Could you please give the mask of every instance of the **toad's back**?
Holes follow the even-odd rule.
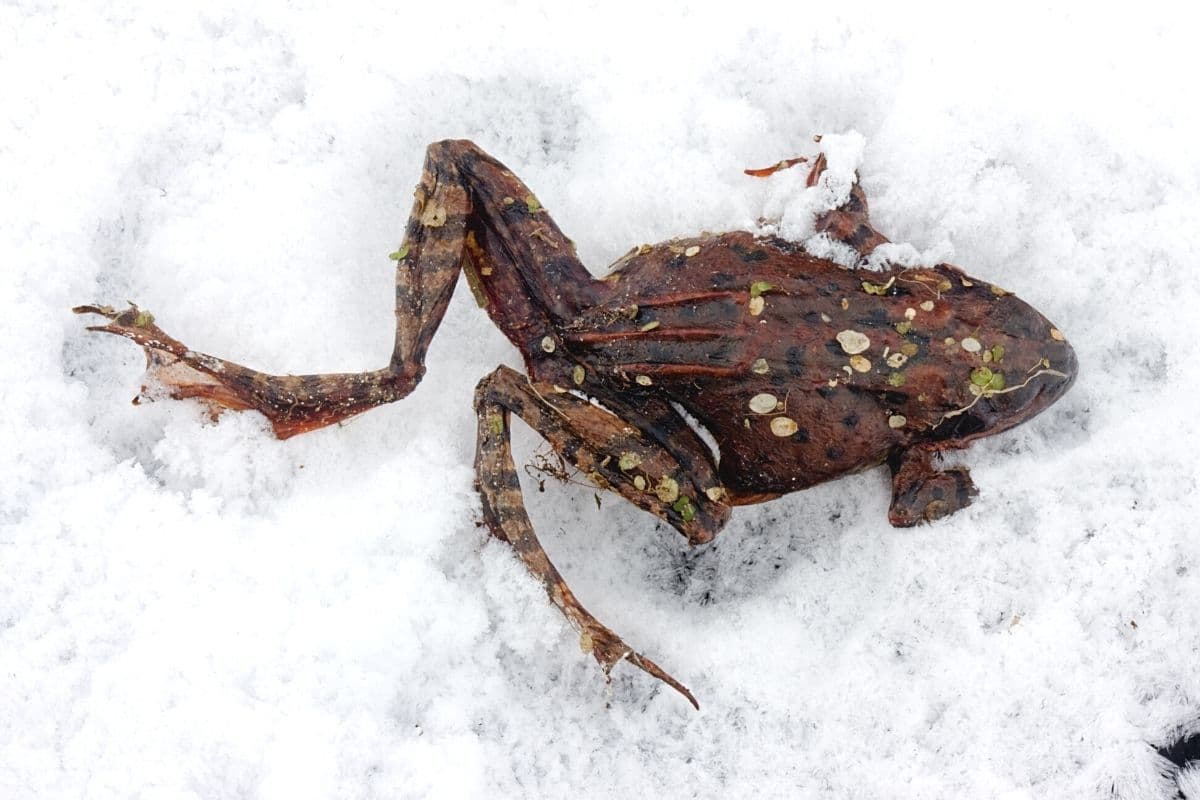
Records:
[[[808,255],[789,241],[734,233],[703,238],[678,240],[633,251],[615,266],[607,295],[562,333],[569,350],[600,379],[622,392],[664,393],[687,409],[711,431],[721,452],[720,477],[733,495],[748,498],[791,491],[882,462],[893,449],[925,440],[967,439],[1014,425],[1050,402],[1035,374],[1053,358],[1061,369],[1071,354],[1042,315],[1011,295],[948,266],[879,272],[848,269]]]

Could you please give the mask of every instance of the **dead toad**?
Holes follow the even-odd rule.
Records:
[[[509,414],[517,414],[590,479],[675,527],[693,545],[713,540],[737,505],[755,503],[886,462],[894,477],[889,522],[903,527],[947,515],[968,505],[976,492],[966,468],[938,469],[934,456],[1012,427],[1044,410],[1067,390],[1077,370],[1074,353],[1057,328],[1014,295],[949,265],[867,271],[815,258],[791,241],[735,232],[640,246],[621,259],[606,278],[594,279],[545,209],[517,177],[470,141],[442,141],[430,146],[402,244],[396,252],[396,335],[390,364],[370,373],[275,376],[194,351],[162,331],[146,311],[87,305],[73,310],[105,316],[109,323],[88,329],[126,336],[145,348],[150,374],[173,398],[199,398],[217,408],[260,411],[280,439],[319,428],[409,395],[424,374],[426,353],[462,270],[481,305],[524,357],[527,376],[502,365],[479,382],[475,395],[478,432],[475,466],[484,519],[493,536],[508,543],[580,634],[582,644],[607,673],[624,658],[697,703],[689,690],[585,611],[549,560],[527,518],[509,441]],[[866,197],[856,184],[846,204],[817,218],[817,228],[865,256],[886,239],[869,224]],[[719,452],[713,453],[680,408],[710,432]],[[811,186],[825,167],[819,157],[808,175]],[[795,159],[751,174],[765,175],[799,161]]]

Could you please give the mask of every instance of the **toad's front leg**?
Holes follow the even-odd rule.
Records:
[[[611,490],[673,525],[693,542],[709,541],[728,519],[730,511],[712,470],[706,468],[702,442],[681,435],[671,448],[657,442],[654,431],[643,431],[605,410],[546,383],[535,383],[503,366],[481,381],[476,392],[476,409],[479,423],[476,458],[477,486],[481,496],[484,519],[493,536],[509,543],[530,572],[542,583],[549,597],[579,633],[582,649],[594,657],[607,675],[623,659],[671,686],[698,708],[694,695],[656,664],[627,645],[618,635],[597,620],[580,604],[541,546],[525,510],[519,481],[511,453],[508,426],[510,412],[519,416],[597,484]]]
[[[970,505],[977,493],[967,468],[958,467],[942,470],[933,465],[933,457],[939,448],[929,445],[919,445],[892,455],[888,461],[893,474],[893,494],[888,520],[896,527],[907,527],[941,518]]]

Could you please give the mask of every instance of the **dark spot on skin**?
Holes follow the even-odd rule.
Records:
[[[836,389],[832,387],[823,386],[817,388],[818,395],[824,399],[829,399],[836,393]]]
[[[832,446],[826,449],[825,454],[828,459],[832,461],[837,461],[842,457],[843,451],[840,447]]]
[[[763,241],[772,246],[781,252],[790,254],[800,251],[801,247],[798,243],[793,242],[773,236]]]
[[[860,224],[846,241],[851,247],[857,249],[863,244],[871,238],[873,232],[870,227],[865,224]]]
[[[930,493],[933,499],[938,500],[944,500],[944,489],[939,486],[933,486]]]
[[[842,294],[842,287],[837,283],[831,282],[818,289],[818,294],[824,297],[828,297],[836,295]]]
[[[520,489],[519,477],[515,471],[506,469],[501,473],[500,478],[496,483],[498,488],[519,491]]]
[[[973,435],[987,428],[985,422],[979,418],[969,413],[965,413],[945,421],[934,428],[932,432],[932,440],[937,441],[945,441]]]
[[[887,310],[881,307],[874,307],[865,316],[858,318],[857,322],[861,325],[868,327],[884,327],[890,325],[891,323]]]
[[[909,401],[909,396],[906,392],[893,391],[884,391],[883,396],[885,403],[893,407],[900,407]]]
[[[792,441],[799,443],[808,443],[810,440],[810,436],[809,431],[805,428],[800,428],[791,437]]]
[[[712,273],[711,279],[714,289],[723,289],[731,287],[736,282],[733,276],[727,273],[722,272]]]
[[[786,363],[788,370],[791,375],[801,375],[804,371],[806,360],[806,354],[804,348],[799,346],[793,346],[788,349],[786,356]]]
[[[547,260],[544,264],[545,280],[549,283],[569,283],[573,278],[574,270],[576,269],[575,262],[569,257],[563,256]]]
[[[920,349],[918,353],[913,359],[923,354],[921,351],[927,350],[931,339],[930,335],[919,333],[915,331],[911,331],[906,335],[906,339],[918,345]]]
[[[687,320],[691,320],[695,319],[698,313],[698,310],[696,306],[685,306],[679,309],[680,318]]]
[[[842,418],[841,422],[845,427],[853,429],[859,424],[859,418],[857,414],[853,412]]]
[[[836,356],[840,357],[844,355],[844,352],[841,344],[836,340],[831,340],[826,342],[825,347],[828,352]]]
[[[666,263],[666,267],[677,268],[682,266],[686,263],[687,259],[684,255],[677,255]]]
[[[719,363],[731,361],[735,359],[736,355],[736,351],[740,349],[741,342],[725,340],[713,346],[708,356],[710,360]],[[686,348],[688,343],[683,343],[682,346]]]
[[[744,262],[750,263],[764,261],[769,257],[765,250],[761,249],[750,250],[746,247],[736,243],[732,248]]]
[[[805,323],[811,326],[815,326],[822,323],[821,314],[816,311],[809,311],[804,314],[803,319]]]
[[[657,343],[646,346],[647,360],[652,363],[664,363],[672,361],[675,355],[674,351],[678,349],[670,344],[662,344]]]
[[[1049,337],[1043,320],[1039,316],[1019,312],[1008,316],[1004,320],[1002,328],[1005,333],[1016,338],[1027,339],[1041,339]],[[998,298],[998,301],[1003,301],[1008,298]]]

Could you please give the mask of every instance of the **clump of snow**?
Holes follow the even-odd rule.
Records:
[[[1188,269],[1200,261],[1200,158],[1191,140],[1200,120],[1187,88],[1196,52],[1184,21],[1094,10],[996,14],[982,27],[974,9],[924,14],[902,3],[859,12],[776,2],[719,11],[615,2],[597,6],[235,3],[0,6],[0,71],[10,76],[0,134],[0,301],[0,401],[0,796],[11,798],[738,796],[1168,798],[1175,788],[1153,748],[1200,714],[1200,617],[1193,316],[1200,292]],[[215,425],[191,402],[134,405],[144,358],[130,342],[85,333],[73,304],[135,300],[187,346],[269,371],[298,373],[378,368],[393,343],[393,262],[427,143],[447,137],[472,137],[525,179],[595,272],[637,243],[759,224],[850,266],[853,255],[812,234],[813,215],[845,199],[857,170],[876,227],[893,241],[877,258],[915,265],[949,259],[1042,309],[1075,345],[1082,371],[1071,393],[1039,418],[959,454],[981,490],[974,506],[934,525],[899,532],[885,523],[890,484],[878,469],[737,512],[714,543],[695,549],[620,498],[522,471],[528,509],[551,557],[588,610],[693,689],[701,712],[626,664],[606,680],[506,547],[485,537],[472,484],[474,382],[517,356],[461,286],[429,351],[427,378],[408,399],[336,427],[278,442],[255,416],[227,414]],[[830,167],[819,184],[805,188],[805,164],[759,180],[741,171],[824,149]],[[523,468],[540,440],[517,422],[513,447]],[[1178,786],[1200,796],[1193,768]]]

